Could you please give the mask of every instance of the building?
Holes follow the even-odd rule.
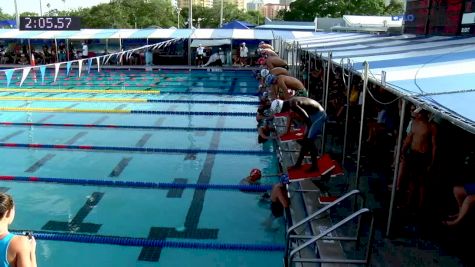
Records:
[[[211,7],[213,7],[213,0],[193,0],[193,6]],[[190,0],[177,0],[177,6],[180,8],[188,8],[190,4]]]
[[[264,4],[264,1],[262,0],[251,0],[247,2],[247,10],[255,10],[260,11],[262,8]]]
[[[247,9],[246,1],[244,0],[222,0],[225,3],[232,4],[238,7],[238,9],[245,10]],[[214,0],[214,6],[220,6],[221,4],[221,0],[215,0]]]
[[[296,0],[279,0],[279,3],[280,5],[289,6],[291,2],[293,2]]]
[[[277,16],[279,11],[281,10],[285,10],[286,8],[286,6],[285,5],[277,4],[266,4],[262,6],[262,12],[263,16],[273,19],[274,18]]]

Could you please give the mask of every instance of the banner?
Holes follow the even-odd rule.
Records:
[[[96,57],[97,65],[97,69],[99,73],[100,71],[100,58],[98,57]]]
[[[68,78],[71,69],[72,61],[68,61],[66,64],[66,75]]]
[[[29,73],[31,69],[31,67],[25,67],[24,69],[23,67],[23,72],[22,77],[20,82],[20,86],[22,85]]]
[[[54,81],[55,83],[59,72],[60,64],[62,63],[55,63],[55,70]]]
[[[110,54],[104,57],[104,60],[105,58],[103,65],[105,65],[109,63],[110,58],[114,55],[117,55],[115,54]]]
[[[45,65],[41,65],[40,67],[41,79],[41,83],[44,84],[44,80],[45,76],[46,67]]]
[[[83,60],[82,59],[78,61],[78,69],[79,67],[78,72],[78,77],[81,77],[82,66],[83,64]]]
[[[7,82],[7,86],[8,88],[10,83],[14,72],[14,69],[9,69],[5,71],[6,78]]]
[[[91,69],[92,63],[92,58],[88,58],[88,60],[87,65],[88,63],[87,70],[89,74]]]

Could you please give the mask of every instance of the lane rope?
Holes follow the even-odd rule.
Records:
[[[68,233],[41,231],[34,231],[33,235],[35,239],[42,240],[60,241],[71,242],[84,243],[105,244],[125,246],[146,247],[174,248],[195,249],[222,250],[258,251],[281,252],[286,248],[282,245],[274,244],[254,244],[232,243],[206,242],[181,241],[163,240],[132,237],[111,236],[86,234]],[[29,230],[16,230],[14,229],[10,231],[15,234],[21,235]]]
[[[55,101],[78,102],[121,102],[144,103],[174,103],[197,104],[221,104],[244,105],[256,105],[260,103],[257,101],[239,101],[201,100],[177,100],[155,99],[131,98],[92,98],[70,97],[21,97],[9,96],[1,97],[0,95],[0,101],[26,101],[31,100],[48,102],[49,101]]]
[[[61,124],[49,123],[37,123],[27,122],[23,123],[17,122],[0,122],[0,126],[22,126],[55,127],[67,127],[90,128],[100,128],[123,129],[127,129],[150,130],[169,130],[192,131],[212,131],[235,132],[256,132],[256,128],[225,128],[203,127],[185,127],[163,126],[157,126],[135,125],[124,125],[102,124],[103,125],[95,124],[77,124],[65,123]]]
[[[189,116],[187,115],[206,116],[220,116],[243,117],[254,117],[256,113],[250,112],[216,112],[194,111],[167,111],[145,110],[127,110],[105,109],[80,109],[58,108],[29,107],[0,107],[0,111],[12,111],[35,112],[52,112],[75,113],[127,113],[138,114],[161,115],[182,115]]]
[[[249,192],[265,192],[272,189],[272,185],[252,185],[230,184],[189,184],[175,183],[155,182],[112,180],[85,179],[79,178],[63,178],[47,177],[25,176],[18,176],[0,175],[0,181],[34,182],[63,184],[68,185],[85,185],[102,186],[113,187],[130,188],[153,189],[186,189],[209,190],[237,190]]]
[[[169,153],[192,154],[204,153],[211,154],[220,154],[243,155],[273,155],[274,153],[270,151],[246,150],[230,150],[208,149],[190,149],[168,148],[155,148],[133,147],[100,146],[84,145],[49,144],[25,143],[0,143],[0,147],[19,148],[51,149],[85,150],[106,151],[116,151],[137,152],[160,153]]]
[[[160,94],[160,91],[156,90],[126,90],[116,89],[110,90],[104,89],[100,90],[90,89],[53,89],[55,88],[47,89],[40,89],[30,88],[26,89],[16,88],[0,88],[0,92],[24,92],[47,93],[89,93],[112,94]]]

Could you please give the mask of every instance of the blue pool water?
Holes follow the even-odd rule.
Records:
[[[44,83],[28,78],[21,88],[42,88],[45,92],[25,92],[19,90],[18,73],[9,88],[0,92],[0,123],[36,123],[36,125],[0,125],[0,144],[37,144],[131,148],[151,148],[180,149],[181,153],[139,152],[124,150],[91,150],[50,148],[0,147],[0,176],[27,176],[57,178],[91,179],[95,180],[190,184],[198,183],[235,185],[254,168],[260,168],[265,175],[278,173],[277,161],[271,144],[262,145],[257,143],[256,122],[254,116],[232,116],[237,112],[255,112],[256,107],[254,94],[257,84],[250,71],[218,72],[194,71],[174,71],[104,70],[99,73],[93,71],[77,79],[73,71],[67,80],[62,72],[55,83],[48,74]],[[117,245],[39,239],[37,248],[38,266],[279,266],[282,261],[284,240],[282,224],[271,231],[260,224],[270,216],[268,205],[259,201],[259,194],[232,190],[161,189],[154,188],[110,187],[91,185],[71,185],[59,183],[0,181],[0,189],[12,195],[16,202],[17,216],[10,230],[31,230],[43,236],[49,233],[56,239],[70,233],[74,237],[86,235],[95,240],[102,238],[120,240],[132,239],[170,241],[164,248],[135,246],[129,244]],[[178,100],[178,102],[132,103],[129,99]],[[153,129],[99,128],[100,125],[156,127]],[[130,114],[131,110],[166,111],[171,114]],[[51,101],[55,98],[87,98],[88,102],[71,100]],[[86,88],[107,90],[115,93],[88,93]],[[48,90],[83,89],[81,93],[57,92]],[[45,111],[46,108],[67,108],[74,112]],[[262,183],[273,184],[277,177],[265,177]],[[186,112],[216,112],[210,115],[190,115]],[[140,93],[121,94],[120,90],[140,90]],[[223,151],[242,151],[242,154],[220,153]],[[115,102],[103,102],[103,98],[119,99]],[[199,100],[216,101],[211,104],[200,104]],[[60,124],[90,125],[69,127]],[[125,113],[108,113],[109,110],[118,110]],[[21,97],[23,100],[12,100],[7,97]],[[220,101],[232,101],[236,103],[221,104]],[[265,251],[265,247],[273,247],[273,251]],[[203,128],[213,128],[218,130],[198,130]],[[195,148],[206,152],[194,153]],[[32,97],[45,99],[27,100]]]

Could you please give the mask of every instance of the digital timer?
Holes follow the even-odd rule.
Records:
[[[69,30],[81,30],[80,23],[80,17],[60,16],[54,16],[42,17],[32,16],[30,17],[20,17],[20,30],[56,30],[60,31]]]

